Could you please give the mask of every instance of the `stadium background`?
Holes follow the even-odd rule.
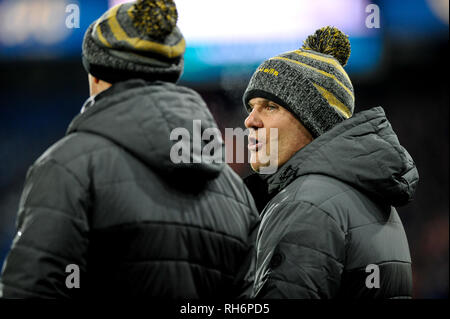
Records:
[[[242,127],[246,115],[241,102],[241,97],[250,76],[260,62],[267,58],[299,47],[306,36],[322,25],[335,25],[351,36],[352,52],[347,69],[354,85],[356,96],[356,112],[379,105],[383,106],[400,140],[416,161],[421,178],[414,201],[399,210],[409,241],[413,264],[414,294],[415,298],[448,298],[448,224],[449,199],[448,195],[449,137],[448,56],[448,0],[381,0],[377,1],[359,0],[267,0],[231,0],[227,1],[195,0],[178,0],[179,25],[187,40],[186,67],[180,84],[194,88],[204,97],[221,129]],[[88,94],[87,76],[82,67],[80,58],[82,37],[88,25],[109,7],[121,1],[95,0],[0,0],[0,262],[1,268],[14,236],[17,208],[27,169],[41,153],[62,136],[71,120],[79,111]],[[70,4],[76,4],[80,11],[80,27],[71,29],[67,28],[66,21],[74,11],[66,10]],[[376,4],[380,10],[380,28],[368,28],[367,21],[376,24],[370,4]],[[249,173],[248,164],[232,164],[233,169],[244,178]],[[234,140],[225,140],[228,153],[234,148]]]

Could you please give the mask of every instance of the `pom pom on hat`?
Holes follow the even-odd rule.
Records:
[[[172,32],[176,25],[178,17],[178,14],[176,6],[173,0],[138,0],[134,5],[131,12],[133,16],[132,20],[136,29],[140,32],[142,36],[149,36],[152,38],[160,40],[164,38]]]
[[[349,42],[348,36],[338,29],[334,27],[327,26],[316,30],[314,34],[308,36],[303,45],[302,48],[306,50],[312,50],[321,53],[325,54],[330,55],[337,59],[342,66],[346,65],[351,53],[350,40]]]

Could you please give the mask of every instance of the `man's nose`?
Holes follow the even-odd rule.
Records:
[[[261,119],[259,117],[255,110],[251,110],[253,111],[249,114],[244,123],[246,128],[255,128],[255,129],[263,127],[263,123]]]

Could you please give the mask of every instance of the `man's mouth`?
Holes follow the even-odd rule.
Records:
[[[248,148],[249,151],[252,151],[257,152],[263,145],[264,144],[254,137],[249,137]]]

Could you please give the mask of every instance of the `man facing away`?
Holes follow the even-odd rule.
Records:
[[[191,90],[175,84],[182,73],[185,41],[176,25],[177,11],[172,0],[157,1],[147,0],[115,6],[90,26],[86,33],[83,44],[83,63],[89,75],[91,97],[69,127],[66,136],[46,151],[29,170],[18,213],[18,231],[4,266],[0,282],[0,296],[5,298],[104,297],[137,297],[195,298],[238,297],[250,283],[247,273],[259,218],[253,199],[240,178],[222,161],[198,161],[198,150],[192,151],[193,120],[201,120],[202,129],[217,127],[201,96]],[[174,163],[171,158],[171,149],[174,143],[186,143],[190,161]],[[190,139],[176,142],[170,139],[171,130],[181,128],[190,133]]]
[[[409,298],[412,294],[411,259],[407,240],[402,223],[394,207],[403,205],[412,199],[418,180],[418,173],[412,158],[400,144],[381,106],[354,114],[354,94],[351,82],[343,68],[350,55],[349,38],[336,28],[324,27],[308,37],[301,49],[279,55],[263,62],[252,77],[243,98],[249,114],[244,124],[250,129],[249,148],[253,170],[259,172],[267,165],[260,160],[278,147],[278,170],[272,174],[260,175],[266,186],[266,197],[270,199],[261,214],[262,219],[257,238],[257,263],[253,296],[261,298]],[[277,128],[277,138],[270,132],[270,128]],[[258,137],[265,134],[265,140]]]

